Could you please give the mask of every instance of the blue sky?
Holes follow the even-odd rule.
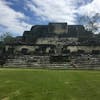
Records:
[[[79,17],[85,15],[92,16],[92,14],[99,13],[100,11],[100,0],[0,0],[0,34],[7,32],[9,32],[13,34],[14,36],[21,35],[22,35],[25,30],[30,30],[30,29],[32,25],[41,24],[48,24],[48,22],[67,22],[69,24],[77,24],[79,23],[78,20]]]

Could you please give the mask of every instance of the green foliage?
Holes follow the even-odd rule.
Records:
[[[100,29],[100,24],[99,26],[100,22],[100,13],[93,13],[90,17],[87,13],[87,15],[82,15],[78,20],[79,23],[84,24],[85,24],[85,28],[88,30],[93,32],[94,33],[99,33]]]
[[[15,40],[14,39],[11,33],[7,32],[2,34],[1,33],[0,40],[1,41],[5,43],[11,43]]]
[[[100,100],[100,72],[98,71],[84,71],[62,70],[50,70],[24,69],[0,69],[0,100]]]

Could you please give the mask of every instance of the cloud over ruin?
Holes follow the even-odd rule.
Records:
[[[51,22],[67,22],[69,24],[78,24],[78,18],[83,15],[87,15],[91,16],[96,13],[99,13],[100,9],[100,0],[16,0],[0,0],[0,32],[3,32],[8,31],[13,33],[17,35],[21,35],[22,34],[24,30],[26,30],[30,29],[31,25],[33,25],[37,23],[40,24]],[[13,5],[13,8],[9,6],[9,5]],[[20,9],[17,7],[19,7],[23,7]],[[23,1],[23,6],[21,4]]]

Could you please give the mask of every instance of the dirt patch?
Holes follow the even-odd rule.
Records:
[[[2,100],[10,100],[9,97],[3,97],[5,98],[1,99]]]

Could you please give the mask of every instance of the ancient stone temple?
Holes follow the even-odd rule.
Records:
[[[30,41],[34,42],[38,39],[36,38],[51,38],[49,37],[53,38],[55,37],[64,38],[70,38],[68,37],[73,38],[78,38],[80,36],[87,36],[85,37],[89,36],[88,37],[93,35],[92,32],[88,31],[85,30],[84,26],[80,25],[67,25],[67,23],[50,23],[47,25],[36,25],[32,27],[30,31],[25,31],[23,35],[23,37],[24,41],[28,42],[32,42]]]
[[[100,59],[100,55],[99,57],[100,51],[100,46],[99,42],[96,42],[93,37],[94,37],[94,35],[91,31],[87,31],[84,27],[83,25],[69,25],[66,23],[50,23],[47,25],[36,25],[31,27],[30,31],[25,31],[21,37],[16,37],[14,42],[12,43],[6,43],[5,46],[5,52],[7,60],[5,65],[9,64],[8,65],[10,66],[15,64],[15,65],[32,66],[44,64],[44,66],[46,65],[51,67],[52,64],[58,65],[63,64],[67,64],[70,68],[74,67],[74,68],[78,67],[84,68],[84,64],[86,64],[87,62],[86,68],[90,68],[90,67],[89,63],[95,61],[95,62],[97,65],[95,67],[100,65],[99,61]],[[78,60],[80,60],[80,63],[78,63]],[[91,65],[93,65],[92,63]],[[94,55],[96,56],[93,56]]]

